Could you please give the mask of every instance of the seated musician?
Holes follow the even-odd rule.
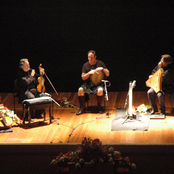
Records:
[[[39,97],[39,93],[40,94],[37,90],[38,81],[37,80],[39,76],[42,75],[44,75],[44,69],[40,70],[40,75],[39,74],[36,73],[35,70],[30,68],[30,64],[27,58],[24,58],[19,61],[19,70],[17,74],[18,85],[19,91],[18,90],[19,99],[19,103],[23,103],[21,102],[25,99],[31,99],[37,97]],[[39,113],[37,117],[39,117],[40,114]]]
[[[166,54],[165,54],[161,56],[161,59],[157,66],[153,69],[152,73],[153,74],[149,76],[149,78],[160,68],[162,68],[164,71],[162,78],[162,90],[157,93],[151,88],[149,89],[147,93],[149,101],[150,101],[151,107],[152,109],[151,114],[156,114],[154,113],[159,111],[158,110],[156,102],[156,95],[157,97],[158,98],[161,112],[161,114],[165,114],[166,110],[165,103],[165,96],[174,92],[174,72],[173,63],[173,59],[170,55]]]
[[[103,80],[107,78],[110,74],[109,70],[106,68],[105,64],[101,61],[96,59],[96,52],[92,50],[91,49],[88,53],[88,62],[85,63],[82,68],[82,72],[81,77],[84,82],[80,88],[78,90],[78,99],[80,104],[80,108],[78,112],[77,111],[77,115],[83,114],[85,111],[85,102],[89,99],[88,95],[91,94],[96,94],[97,98],[97,102],[98,112],[101,112],[101,103],[104,92],[104,85],[101,80]]]

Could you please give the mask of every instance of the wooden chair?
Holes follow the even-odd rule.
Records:
[[[18,85],[18,81],[16,78],[14,81],[13,95],[14,111],[15,113],[16,111],[16,99],[18,99],[19,95],[18,94],[19,90]]]
[[[171,114],[174,114],[174,91],[171,95],[170,93],[171,101]]]

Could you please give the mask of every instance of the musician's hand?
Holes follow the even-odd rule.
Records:
[[[103,67],[100,67],[96,68],[96,71],[102,71],[103,69]]]
[[[34,76],[35,75],[35,71],[36,70],[32,69],[31,74],[31,76]]]
[[[160,61],[158,64],[159,67],[162,67],[163,63],[163,62]]]
[[[96,72],[96,70],[93,70],[89,71],[89,74],[92,75]]]
[[[158,64],[159,67],[162,67],[163,65],[164,59],[162,57],[160,61]]]
[[[44,68],[41,68],[40,71],[40,75],[44,75],[45,73],[45,72]]]
[[[99,67],[95,69],[93,69],[90,71],[89,72],[90,76],[91,75],[95,74],[93,73],[100,74],[97,72],[103,70],[103,67]]]

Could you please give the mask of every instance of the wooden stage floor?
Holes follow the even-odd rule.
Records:
[[[151,119],[150,122],[148,131],[111,131],[111,121],[115,116],[117,107],[123,108],[127,94],[127,92],[109,92],[109,110],[110,116],[106,115],[106,112],[100,114],[98,113],[91,113],[89,112],[79,116],[76,115],[78,108],[70,108],[61,106],[57,106],[54,102],[53,112],[52,114],[54,117],[52,125],[48,121],[44,122],[40,122],[43,120],[38,119],[34,119],[34,124],[33,122],[30,126],[26,125],[18,126],[14,123],[12,128],[14,132],[4,133],[0,133],[0,144],[16,144],[20,143],[27,144],[34,143],[38,144],[43,143],[80,143],[84,137],[88,137],[93,139],[98,138],[104,143],[131,144],[170,144],[174,143],[174,122],[171,121],[173,117],[171,114],[167,115],[165,119]],[[148,105],[149,103],[147,97],[146,91],[135,91],[133,94],[133,104],[135,107],[144,104]],[[61,92],[57,97],[55,93],[51,93],[53,99],[56,100],[64,97],[74,105],[79,105],[78,103],[77,92]],[[13,93],[0,93],[2,99],[2,103],[9,108],[13,110]],[[166,99],[167,112],[170,113],[171,109],[171,99],[169,95]],[[96,103],[95,95],[90,95],[90,105],[95,105]],[[21,112],[22,110],[21,105],[17,103],[16,109],[18,116],[21,116]],[[48,119],[48,113],[47,116]]]

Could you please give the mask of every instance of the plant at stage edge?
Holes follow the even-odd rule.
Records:
[[[76,169],[77,168],[82,168],[83,166],[87,166],[93,168],[95,167],[97,163],[102,164],[110,163],[114,165],[115,165],[115,169],[117,173],[129,173],[135,169],[137,167],[136,166],[133,162],[132,164],[129,157],[122,157],[120,152],[113,149],[115,148],[110,146],[104,145],[102,145],[102,143],[99,139],[95,139],[93,140],[89,138],[84,138],[81,144],[75,151],[70,151],[66,153],[59,153],[59,154],[56,158],[52,160],[50,164],[54,166],[56,166],[56,172],[59,173],[68,173],[70,169],[69,168],[70,165],[74,165]]]

